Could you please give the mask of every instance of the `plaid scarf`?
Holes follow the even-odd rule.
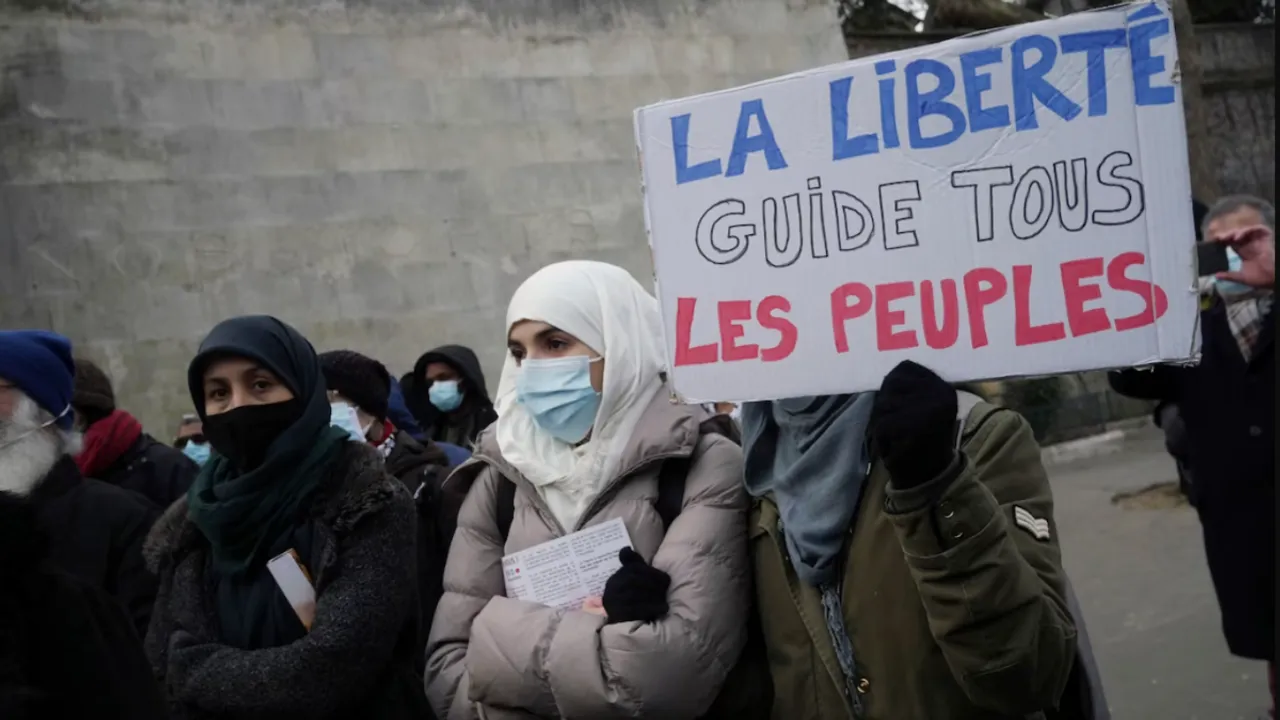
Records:
[[[1258,291],[1236,294],[1218,293],[1224,300],[1227,318],[1232,333],[1245,360],[1251,360],[1265,320],[1270,312],[1274,297],[1272,291]]]

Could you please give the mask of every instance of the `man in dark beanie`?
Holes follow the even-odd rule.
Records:
[[[129,615],[139,636],[145,635],[156,590],[157,579],[146,569],[141,553],[142,543],[160,510],[137,493],[83,477],[73,457],[81,452],[81,438],[73,426],[74,365],[69,340],[57,334],[40,331],[0,331],[0,490],[27,499],[42,532],[48,539],[48,560],[53,565],[114,597]]]
[[[139,493],[163,510],[184,495],[198,472],[198,466],[177,449],[159,442],[145,432],[137,419],[129,413],[116,407],[114,391],[110,379],[96,364],[84,358],[75,358],[75,390],[71,402],[75,415],[76,427],[84,434],[83,449],[75,456],[76,463],[83,475]]]
[[[443,573],[450,538],[441,537],[439,532],[440,488],[451,468],[445,453],[429,440],[419,442],[387,420],[391,378],[385,366],[376,360],[349,350],[338,350],[320,354],[319,359],[330,395],[333,424],[349,432],[353,439],[360,438],[377,448],[385,459],[387,472],[401,481],[414,496],[418,509],[417,575],[420,589],[422,630],[421,645],[424,649],[435,607],[441,597]],[[425,654],[419,651],[419,672],[425,671]]]

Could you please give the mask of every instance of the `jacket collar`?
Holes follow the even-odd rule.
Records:
[[[386,507],[397,492],[405,492],[402,486],[384,471],[383,460],[376,450],[363,443],[345,443],[343,451],[327,479],[309,513],[309,517],[330,527],[335,535],[341,536],[349,532],[361,519]],[[156,522],[144,543],[143,555],[147,565],[153,572],[158,572],[167,559],[174,559],[186,554],[196,547],[207,543],[187,514],[187,500],[185,496],[172,503]]]

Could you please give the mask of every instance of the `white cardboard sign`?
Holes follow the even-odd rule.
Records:
[[[673,383],[687,401],[742,401],[863,391],[876,388],[885,374],[903,359],[917,360],[952,382],[1190,360],[1197,356],[1194,232],[1184,119],[1171,18],[1165,3],[1145,3],[1080,14],[816,69],[740,88],[652,105],[635,111],[648,228]]]

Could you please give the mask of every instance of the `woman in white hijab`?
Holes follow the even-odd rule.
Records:
[[[696,718],[706,713],[743,648],[750,586],[741,451],[734,442],[714,432],[708,414],[698,406],[675,403],[663,375],[662,330],[656,301],[624,270],[604,263],[575,261],[551,265],[534,274],[516,292],[507,311],[508,354],[497,395],[498,422],[480,437],[475,455],[448,482],[469,484],[444,575],[445,594],[438,606],[427,650],[426,690],[440,718]],[[599,595],[559,608],[505,597],[502,558],[616,517],[624,522],[631,543]]]

